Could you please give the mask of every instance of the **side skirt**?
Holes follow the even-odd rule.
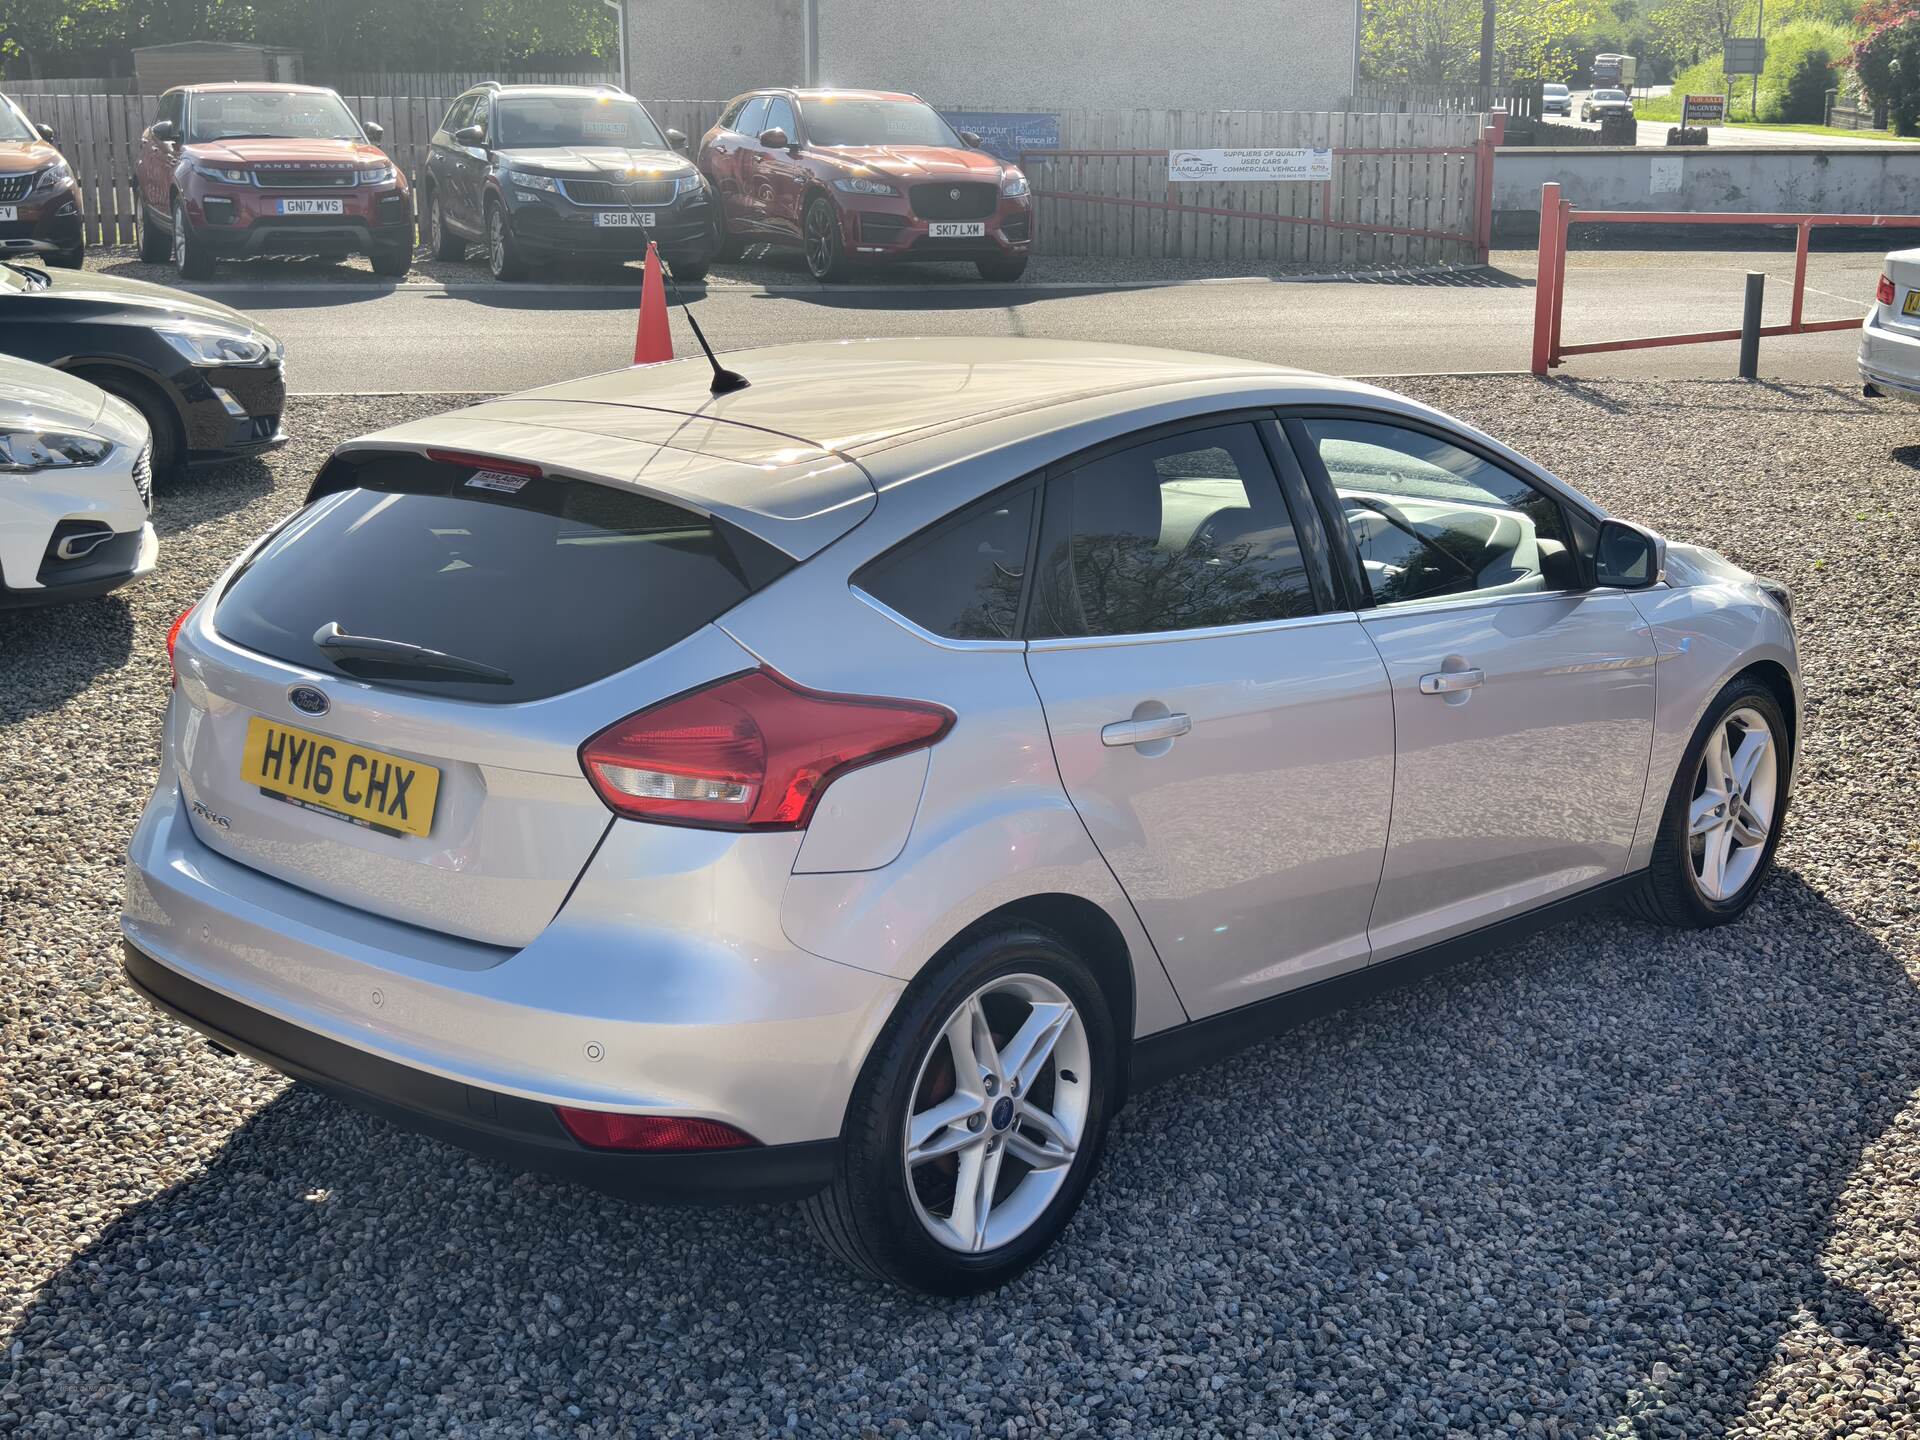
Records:
[[[1434,974],[1455,963],[1513,943],[1544,929],[1619,901],[1641,878],[1645,871],[1637,871],[1534,909],[1381,963],[1137,1039],[1132,1047],[1130,1091],[1142,1089],[1219,1059],[1320,1016]]]

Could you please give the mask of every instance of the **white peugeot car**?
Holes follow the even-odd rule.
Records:
[[[91,383],[38,364],[0,355],[0,607],[38,605],[101,595],[153,570],[159,542],[150,521],[152,469],[149,428],[137,410]]]
[[[306,505],[240,557],[177,626],[161,778],[130,847],[125,968],[143,992],[218,1042],[411,1126],[520,1164],[643,1196],[802,1197],[827,1247],[870,1272],[937,1293],[984,1289],[1034,1261],[1079,1205],[1128,1089],[1369,986],[1399,961],[1480,947],[1612,897],[1675,925],[1721,924],[1749,905],[1781,836],[1802,706],[1786,593],[1703,550],[1662,544],[1475,429],[1371,386],[1230,359],[1075,343],[996,339],[815,344],[736,353],[740,390],[685,361],[609,373],[409,423],[344,444],[315,479]]]
[[[1865,394],[1920,402],[1920,248],[1888,253],[1877,288],[1875,302],[1863,321],[1857,361]]]

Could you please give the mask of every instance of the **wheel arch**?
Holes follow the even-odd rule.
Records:
[[[1764,659],[1750,664],[1735,675],[1733,679],[1752,678],[1757,680],[1771,692],[1780,707],[1788,728],[1788,753],[1796,757],[1800,721],[1797,692],[1791,676],[1785,667],[1776,660]]]
[[[1063,892],[1041,892],[1007,902],[977,918],[944,948],[950,949],[994,928],[1026,922],[1057,934],[1092,968],[1099,980],[1124,1051],[1131,1049],[1137,1001],[1134,957],[1123,930],[1101,906],[1086,897]]]

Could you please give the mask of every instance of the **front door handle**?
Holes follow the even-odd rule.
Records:
[[[1190,717],[1182,712],[1163,716],[1109,723],[1102,728],[1101,737],[1103,745],[1111,747],[1122,747],[1175,739],[1188,733],[1192,727]]]
[[[1420,689],[1423,694],[1449,694],[1465,692],[1478,687],[1483,683],[1484,675],[1482,669],[1475,668],[1466,670],[1440,672],[1421,676]]]

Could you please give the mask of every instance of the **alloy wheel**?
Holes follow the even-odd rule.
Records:
[[[1778,792],[1778,749],[1770,724],[1758,710],[1744,706],[1730,711],[1715,729],[1701,759],[1688,814],[1688,847],[1692,874],[1702,896],[1721,903],[1736,897],[1758,870],[1776,815]]]
[[[508,266],[506,228],[502,212],[496,207],[489,212],[488,238],[490,258],[495,275],[503,273]]]
[[[1017,1239],[1039,1221],[1063,1187],[1086,1135],[1094,1079],[1087,1028],[1068,995],[1054,982],[1030,973],[996,977],[954,1009],[922,1060],[914,1082],[903,1134],[903,1174],[913,1211],[929,1235],[946,1249],[974,1254],[995,1250]]]
[[[816,277],[825,277],[830,271],[834,262],[833,228],[834,222],[832,208],[825,203],[816,201],[806,212],[805,222],[806,234],[805,238],[806,256],[810,269]]]
[[[173,213],[172,261],[176,268],[184,270],[187,259],[186,219],[183,206],[176,204]]]

